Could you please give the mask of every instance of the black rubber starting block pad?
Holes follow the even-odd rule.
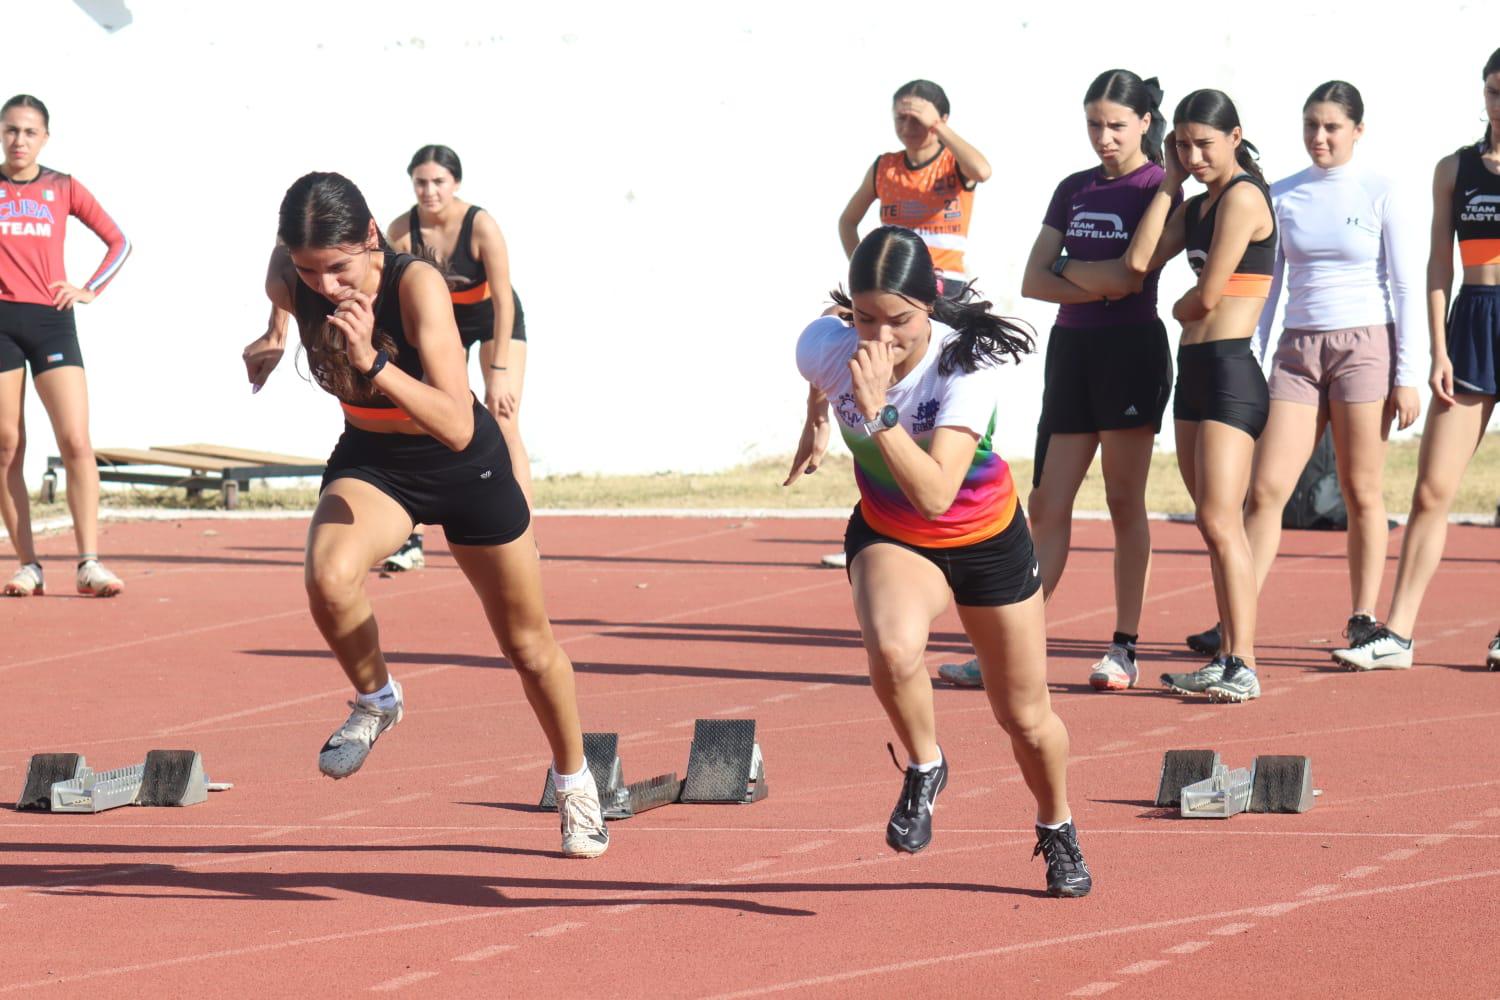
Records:
[[[1308,811],[1315,803],[1315,795],[1312,783],[1309,758],[1305,756],[1285,755],[1265,755],[1256,757],[1254,764],[1251,800],[1247,811],[1262,813],[1300,813]]]
[[[624,818],[629,816],[627,793],[624,783],[622,766],[618,756],[618,734],[613,732],[583,734],[584,751],[587,763],[596,783],[601,804],[606,818]],[[556,811],[555,791],[549,770],[544,780],[544,789],[538,806],[543,810]]]
[[[86,765],[85,757],[76,753],[42,753],[30,757],[23,791],[15,804],[15,809],[23,811],[51,811],[51,786],[56,782],[73,780]]]
[[[702,803],[750,803],[764,798],[768,793],[760,750],[755,740],[756,721],[752,719],[697,719],[687,770],[679,801]]]
[[[1215,767],[1221,762],[1217,751],[1203,749],[1187,750],[1168,750],[1164,756],[1158,790],[1155,801],[1156,807],[1179,807],[1181,803],[1181,791],[1183,787],[1213,777]]]
[[[200,753],[189,750],[158,750],[149,751],[145,761],[141,785],[135,804],[143,806],[184,806],[202,803],[208,798],[207,782]]]
[[[628,786],[628,803],[632,815],[665,805],[677,802],[681,794],[683,786],[676,773],[672,772],[646,779]]]

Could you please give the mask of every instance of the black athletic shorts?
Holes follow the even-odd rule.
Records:
[[[53,368],[83,365],[73,309],[58,310],[50,305],[0,301],[0,372],[21,368],[29,363],[33,377]]]
[[[369,483],[401,505],[415,524],[440,524],[450,544],[483,546],[507,544],[524,534],[531,516],[525,498],[513,474],[508,450],[495,419],[477,400],[473,401],[474,435],[466,449],[456,453],[431,436],[372,432],[347,425],[328,461],[321,488],[339,478],[353,478]]]
[[[1025,601],[1040,589],[1039,567],[1024,514],[1018,505],[1010,525],[992,538],[966,546],[947,548],[921,547],[880,534],[868,525],[857,504],[847,525],[844,543],[847,573],[861,551],[873,544],[882,543],[897,545],[925,558],[939,568],[959,605],[979,607],[1007,606]]]
[[[466,352],[475,344],[491,341],[494,337],[494,307],[492,299],[479,303],[455,306],[455,313],[462,342]],[[527,341],[524,310],[518,295],[512,287],[514,313],[512,340],[523,343]]]
[[[1249,337],[1178,346],[1178,373],[1174,401],[1174,419],[1192,422],[1217,421],[1239,429],[1256,439],[1264,428],[1269,412],[1269,394],[1266,380],[1259,364],[1251,353]]]

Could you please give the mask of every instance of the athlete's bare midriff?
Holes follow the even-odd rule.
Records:
[[[1217,341],[1249,338],[1253,335],[1266,300],[1262,297],[1226,296],[1202,319],[1184,324],[1180,343],[1186,345],[1199,344]]]

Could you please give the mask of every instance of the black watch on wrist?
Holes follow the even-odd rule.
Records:
[[[373,380],[383,368],[390,360],[388,352],[382,349],[377,352],[375,359],[369,369],[361,374],[368,380]]]
[[[863,426],[867,436],[873,436],[882,431],[895,427],[899,421],[899,411],[894,405],[886,404],[873,419],[865,422]]]
[[[1050,269],[1053,274],[1061,277],[1066,267],[1070,260],[1066,249],[1062,249],[1051,265]]]

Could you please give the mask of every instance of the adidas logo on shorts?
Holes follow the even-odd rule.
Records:
[[[1124,411],[1124,416],[1138,416],[1138,409],[1132,404]]]

